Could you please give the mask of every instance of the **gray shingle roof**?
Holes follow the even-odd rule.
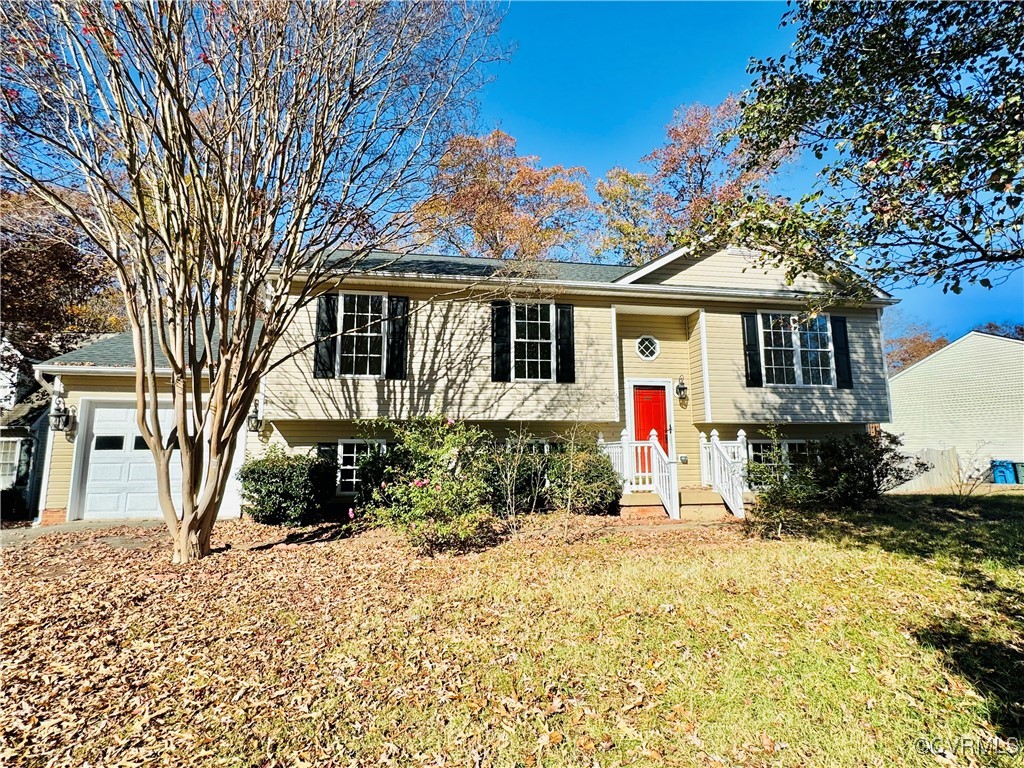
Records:
[[[132,334],[128,332],[111,335],[62,355],[44,361],[41,365],[63,365],[81,367],[134,367],[135,363]],[[158,346],[154,351],[156,368],[167,368],[169,363]],[[257,321],[253,341],[254,345],[261,328],[262,321]],[[215,345],[219,334],[215,334],[214,341]]]
[[[132,335],[130,331],[109,336],[64,354],[45,361],[43,365],[61,365],[91,367],[133,367],[135,363]],[[168,362],[158,348],[155,352],[157,367],[167,367]]]
[[[489,259],[427,254],[401,254],[389,252],[374,252],[362,258],[352,269],[355,273],[378,271],[401,275],[425,275],[441,277],[456,277],[485,278],[507,276],[517,276],[543,280],[610,283],[632,271],[635,267],[627,266],[572,262],[543,261],[523,263]],[[338,266],[344,267],[349,251],[339,251],[337,258]]]

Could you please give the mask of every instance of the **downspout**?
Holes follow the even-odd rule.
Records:
[[[36,515],[33,521],[33,526],[41,525],[42,511],[45,507],[48,492],[48,488],[53,441],[52,431],[47,427],[44,433],[44,444],[41,451],[34,451],[33,460],[38,460],[39,453],[42,453],[42,475],[39,486],[39,495],[36,505]],[[53,385],[46,381],[45,376],[38,368],[34,368],[34,378],[51,397],[51,408],[53,396],[59,391],[63,391],[59,375],[55,377]],[[47,413],[45,418],[49,418]]]

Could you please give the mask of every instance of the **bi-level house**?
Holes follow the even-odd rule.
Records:
[[[479,423],[499,435],[523,426],[543,440],[580,423],[601,437],[628,490],[655,493],[669,515],[675,515],[691,491],[711,486],[735,514],[742,514],[742,463],[763,451],[765,425],[781,424],[788,451],[798,451],[805,441],[838,432],[862,431],[890,417],[880,320],[882,309],[895,301],[881,290],[865,305],[835,307],[827,313],[808,313],[808,302],[826,286],[809,276],[788,285],[780,271],[758,265],[749,251],[726,249],[696,259],[679,250],[638,268],[578,263],[545,263],[525,270],[488,260],[412,254],[375,254],[311,303],[283,341],[283,350],[308,348],[265,376],[260,404],[261,431],[241,435],[248,456],[276,443],[292,451],[325,451],[338,457],[340,496],[354,492],[359,456],[385,435],[367,437],[355,420],[381,416],[398,419],[435,413]],[[73,436],[54,434],[46,447],[40,518],[44,522],[100,517],[154,516],[157,510],[150,457],[134,425],[131,341],[125,336],[109,338],[40,365],[37,373],[57,382],[68,404],[77,408],[79,425]],[[233,489],[223,514],[238,514],[237,489]]]

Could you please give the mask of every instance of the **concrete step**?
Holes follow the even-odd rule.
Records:
[[[705,504],[685,505],[680,506],[680,520],[691,522],[711,522],[735,519],[724,504],[720,505]]]
[[[662,505],[652,506],[638,506],[620,507],[620,518],[624,520],[647,520],[668,519],[668,513]]]
[[[667,512],[656,494],[648,492],[624,494],[620,503],[620,517],[625,520],[647,520],[668,518]]]
[[[687,506],[712,505],[724,505],[724,501],[719,493],[709,489],[703,488],[699,489],[687,488],[681,489],[681,504]]]

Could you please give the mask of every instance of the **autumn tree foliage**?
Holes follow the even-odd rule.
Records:
[[[744,243],[765,245],[795,272],[829,270],[836,260],[875,282],[935,282],[956,293],[965,282],[989,286],[1024,264],[1024,4],[1009,2],[804,2],[795,3],[782,22],[796,27],[796,40],[787,54],[753,63],[756,80],[744,100],[741,130],[754,169],[785,145],[793,145],[822,161],[817,189],[795,202],[757,198],[721,211],[719,234]]]
[[[123,306],[113,273],[77,227],[47,204],[23,192],[8,190],[0,192],[0,252],[3,258],[0,283],[3,310],[0,314],[0,334],[19,354],[9,359],[0,359],[0,365],[9,370],[17,367],[23,375],[29,375],[31,363],[68,351],[78,345],[84,334],[114,332],[126,329]]]
[[[420,236],[439,248],[462,255],[499,259],[535,260],[571,252],[588,238],[591,205],[586,188],[587,172],[581,167],[542,166],[538,157],[517,154],[517,140],[499,129],[483,136],[460,135],[452,138],[442,157],[428,198],[415,209],[423,231]]]
[[[916,363],[948,345],[949,339],[926,324],[918,322],[893,323],[894,336],[888,334],[892,331],[887,330],[885,353],[888,372],[891,376]]]
[[[731,95],[716,107],[697,104],[678,109],[666,129],[666,143],[642,158],[649,172],[634,172],[614,167],[596,187],[600,201],[598,206],[605,228],[604,248],[618,254],[630,263],[639,264],[657,257],[674,245],[700,243],[711,233],[718,206],[735,202],[763,184],[789,153],[785,146],[761,160],[755,160],[736,132],[741,116],[739,101]]]
[[[1024,324],[1009,321],[999,322],[992,321],[976,326],[973,330],[1014,339],[1024,340]]]
[[[202,0],[186,3],[131,3],[114,0],[42,0],[0,6],[4,67],[0,74],[0,122],[19,150],[1,154],[0,163],[9,177],[76,225],[116,274],[133,338],[138,428],[154,458],[160,506],[174,545],[175,563],[205,556],[232,465],[235,443],[266,372],[281,361],[276,346],[286,329],[325,284],[343,277],[372,249],[394,243],[415,230],[413,210],[431,179],[450,136],[464,131],[466,111],[483,77],[479,66],[501,55],[490,42],[500,18],[494,7],[485,4],[278,0]],[[182,501],[177,509],[171,495],[170,462],[180,462]],[[174,438],[158,421],[160,399],[172,403]]]

